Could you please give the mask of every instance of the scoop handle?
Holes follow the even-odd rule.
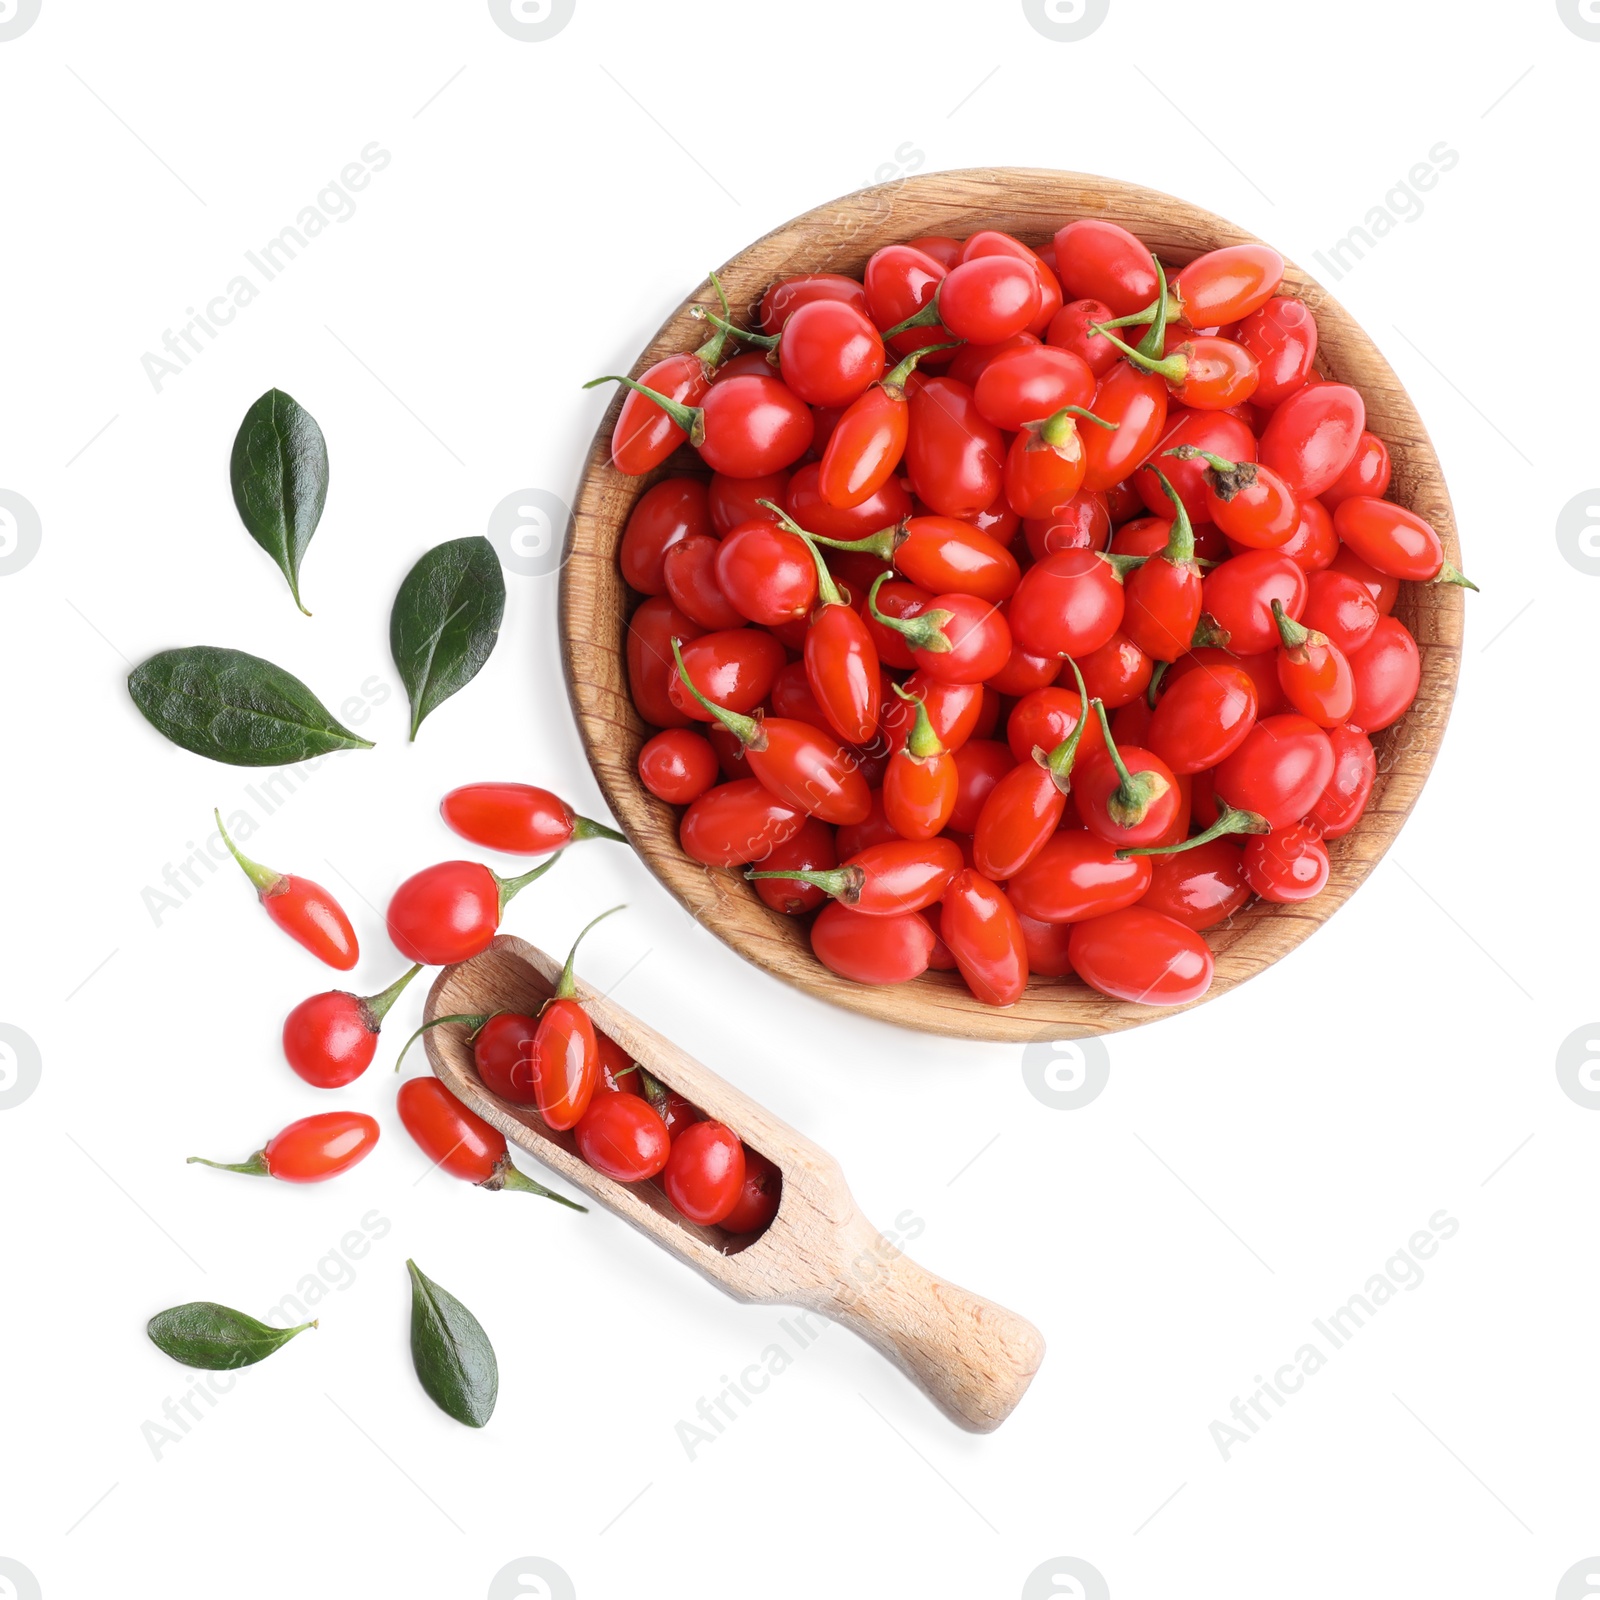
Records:
[[[908,1374],[956,1423],[973,1432],[990,1432],[999,1426],[1019,1403],[1044,1357],[1044,1340],[1038,1329],[1020,1315],[944,1280],[906,1256],[860,1216],[844,1235],[843,1271],[816,1308],[849,1327]]]

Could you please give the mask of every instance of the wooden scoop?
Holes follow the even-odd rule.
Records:
[[[780,1169],[783,1181],[779,1212],[764,1233],[745,1237],[691,1224],[676,1213],[655,1181],[623,1186],[583,1162],[571,1133],[550,1131],[533,1109],[511,1105],[487,1091],[476,1073],[465,1023],[442,1023],[423,1034],[433,1071],[458,1098],[519,1146],[743,1302],[786,1303],[814,1310],[848,1326],[905,1371],[957,1424],[979,1433],[996,1429],[1019,1403],[1043,1357],[1043,1337],[1026,1319],[932,1275],[903,1255],[861,1215],[835,1159],[637,1019],[579,980],[576,994],[594,1023],[652,1075],[732,1130]],[[507,1009],[534,1015],[554,991],[562,963],[519,939],[501,935],[484,954],[441,972],[429,994],[424,1019]]]

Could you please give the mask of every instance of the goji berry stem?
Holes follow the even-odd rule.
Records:
[[[394,983],[378,994],[367,997],[361,1001],[363,1017],[370,1031],[377,1032],[383,1020],[401,994],[423,967],[419,963],[414,965]]]
[[[1146,691],[1146,703],[1153,710],[1157,703],[1160,686],[1172,663],[1158,661],[1154,664],[1149,684]]]
[[[1195,548],[1194,530],[1185,506],[1167,478],[1158,468],[1152,467],[1161,487],[1174,506],[1174,519],[1167,545],[1159,555],[1173,565],[1193,564]]]
[[[1127,574],[1145,564],[1151,557],[1144,555],[1130,555],[1106,551],[1095,552],[1103,560],[1110,564],[1117,573],[1119,580],[1125,581]]]
[[[627,907],[619,904],[596,916],[579,932],[572,945],[562,971],[555,993],[555,999],[569,999],[575,996],[575,981],[574,972],[575,958],[580,944],[588,932],[601,921]]]
[[[1072,771],[1084,728],[1088,719],[1089,699],[1081,673],[1074,659],[1068,656],[1067,661],[1072,670],[1080,699],[1079,715],[1072,732],[1048,753],[1036,745],[1032,752],[1033,759],[1048,770],[1057,789],[1064,795],[1069,794]]]
[[[728,335],[720,329],[709,340],[694,352],[708,370],[714,369],[725,358]],[[724,318],[729,314],[730,308],[726,293],[716,273],[708,270],[707,276],[715,291],[722,306]]]
[[[858,540],[847,541],[811,533],[803,529],[774,503],[768,500],[758,500],[758,504],[773,512],[780,520],[780,525],[788,531],[827,547],[845,552],[870,554],[885,562],[891,562],[895,552],[907,537],[907,518],[888,526]]]
[[[737,713],[716,705],[697,688],[689,677],[683,659],[679,640],[675,636],[671,642],[675,661],[681,681],[696,701],[737,738],[745,749],[763,750],[766,746],[766,738],[759,718]]]
[[[803,541],[814,562],[817,575],[820,607],[843,605],[846,603],[812,536],[795,525],[790,530]]]
[[[621,375],[604,375],[584,383],[583,388],[588,389],[609,381],[618,382],[656,403],[687,435],[691,444],[697,447],[704,441],[703,413],[700,408],[687,406],[627,376]]]
[[[1449,562],[1445,561],[1438,572],[1430,582],[1438,584],[1450,584],[1467,588],[1479,593],[1479,587]]]
[[[1180,352],[1158,359],[1128,345],[1109,330],[1107,324],[1090,324],[1091,330],[1106,337],[1136,366],[1160,376],[1172,385],[1181,385],[1187,376],[1189,363],[1187,357]]]
[[[1143,821],[1152,803],[1167,791],[1168,785],[1158,773],[1143,771],[1136,774],[1129,772],[1112,737],[1103,702],[1097,698],[1092,703],[1101,727],[1107,752],[1120,781],[1106,801],[1107,814],[1121,827],[1134,827]]]
[[[270,1169],[267,1163],[265,1148],[252,1155],[247,1161],[240,1163],[220,1163],[204,1158],[192,1156],[186,1159],[186,1164],[201,1164],[220,1170],[255,1176],[271,1176]]]
[[[1076,440],[1078,433],[1075,419],[1083,419],[1110,431],[1120,429],[1120,424],[1100,417],[1085,408],[1073,405],[1065,405],[1036,427],[1037,438],[1045,445],[1059,450]]]
[[[939,305],[942,280],[932,299],[922,309],[880,334],[884,343],[901,332],[922,327],[940,326]]]
[[[866,881],[866,872],[860,866],[844,866],[826,870],[758,871],[748,868],[744,874],[747,881],[778,879],[799,881],[818,888],[835,899],[848,906],[857,904]]]
[[[936,732],[927,713],[924,697],[910,694],[896,682],[890,685],[902,700],[914,705],[915,709],[913,725],[907,736],[905,751],[914,760],[924,761],[946,753],[946,749]]]
[[[550,859],[525,874],[508,879],[492,873],[498,887],[499,912],[502,916],[507,905],[521,890],[541,877],[557,863],[563,851],[558,850]]]
[[[1182,298],[1169,288],[1164,267],[1159,258],[1152,253],[1152,260],[1158,276],[1158,297],[1139,311],[1110,319],[1100,326],[1107,328],[1150,325],[1160,321],[1164,324],[1171,320],[1182,320]]]
[[[1327,643],[1325,636],[1307,628],[1287,615],[1280,599],[1271,600],[1271,609],[1283,647],[1294,654],[1296,660],[1303,659],[1305,650],[1310,645]]]
[[[281,892],[287,885],[287,876],[260,864],[243,855],[235,845],[222,822],[219,809],[214,809],[214,818],[219,832],[229,851],[256,889],[260,898],[264,899]]]
[[[902,619],[887,617],[876,606],[876,595],[881,585],[892,575],[886,571],[874,581],[868,597],[870,613],[880,624],[903,636],[912,650],[920,649],[936,654],[949,653],[953,648],[952,642],[943,631],[943,625],[953,620],[954,613],[941,608],[924,612],[914,617]]]
[[[394,1070],[398,1073],[408,1050],[424,1033],[437,1026],[447,1023],[467,1023],[472,1025],[469,1040],[495,1015],[502,1014],[497,1012],[488,1014],[449,1014],[432,1019],[419,1026],[406,1042],[397,1058]]]
[[[1151,324],[1159,313],[1160,301],[1156,300],[1139,311],[1110,319],[1102,323],[1089,324],[1094,332],[1105,334],[1107,330],[1130,326],[1146,327]]]
[[[781,335],[762,334],[740,328],[727,319],[716,314],[699,305],[689,308],[689,315],[696,320],[706,321],[726,334],[770,351],[777,348]]]
[[[956,348],[964,344],[966,340],[955,340],[947,342],[922,346],[906,355],[880,382],[880,386],[893,399],[902,399],[905,386],[917,364],[922,358],[937,352]]]
[[[1242,490],[1256,483],[1259,474],[1258,465],[1253,462],[1234,462],[1193,445],[1186,444],[1167,450],[1165,454],[1187,460],[1203,459],[1207,462],[1209,470],[1207,475],[1219,499],[1229,502]]]
[[[1166,450],[1164,454],[1187,460],[1204,459],[1212,470],[1219,474],[1228,474],[1237,471],[1240,464],[1231,461],[1215,453],[1191,444],[1185,444]]]
[[[1158,289],[1154,315],[1146,332],[1137,347],[1141,354],[1151,357],[1159,357],[1163,352],[1168,319],[1168,296],[1167,281],[1164,267],[1158,257],[1151,255],[1158,279]]]
[[[592,839],[606,839],[617,842],[627,843],[626,835],[608,826],[582,816],[574,816],[572,838],[574,842]]]
[[[551,1200],[568,1208],[586,1214],[589,1208],[543,1186],[520,1171],[509,1159],[509,1154],[500,1158],[490,1176],[477,1186],[492,1191],[505,1191],[529,1193]]]
[[[1266,819],[1258,814],[1225,805],[1217,819],[1209,828],[1189,839],[1171,845],[1121,848],[1116,853],[1118,860],[1136,856],[1172,854],[1189,850],[1223,836],[1234,834],[1265,834],[1272,831]]]

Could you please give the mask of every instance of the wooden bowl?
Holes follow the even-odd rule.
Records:
[[[791,984],[838,1005],[903,1026],[960,1037],[1020,1041],[1111,1032],[1170,1013],[1105,997],[1076,980],[1033,980],[1019,1003],[1002,1011],[976,1001],[956,973],[929,973],[910,984],[880,988],[858,986],[829,972],[811,955],[806,924],[769,910],[735,871],[704,869],[678,847],[678,812],[645,791],[635,773],[638,750],[650,733],[628,698],[624,643],[626,621],[636,600],[617,570],[618,543],[634,501],[656,478],[701,465],[687,448],[648,477],[627,477],[609,465],[609,442],[622,395],[619,388],[589,451],[568,534],[561,593],[562,642],[569,692],[590,761],[614,814],[643,860],[691,913],[739,953]],[[858,275],[875,249],[923,234],[965,235],[984,227],[1000,228],[1038,246],[1075,217],[1099,216],[1127,226],[1171,265],[1252,236],[1210,213],[1159,192],[1090,175],[1015,167],[933,173],[860,191],[806,213],[750,245],[719,271],[737,315],[755,307],[769,282],[788,274],[825,269]],[[1297,907],[1255,902],[1206,935],[1217,961],[1208,999],[1228,991],[1290,951],[1345,902],[1394,840],[1435,758],[1453,699],[1462,631],[1463,591],[1456,586],[1407,583],[1395,609],[1421,647],[1421,682],[1416,701],[1400,722],[1375,737],[1379,773],[1368,810],[1352,833],[1330,844],[1331,880],[1316,898]],[[1427,519],[1441,534],[1449,561],[1462,565],[1451,503],[1431,441],[1402,385],[1366,333],[1312,278],[1290,263],[1283,286],[1314,309],[1320,330],[1318,366],[1325,375],[1356,387],[1365,398],[1369,428],[1386,441],[1394,460],[1390,497]],[[632,368],[634,377],[662,356],[703,343],[705,326],[688,316],[690,304],[715,305],[709,282],[671,315]]]

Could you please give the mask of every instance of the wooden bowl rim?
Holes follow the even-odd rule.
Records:
[[[686,909],[740,955],[796,988],[845,1009],[920,1031],[981,1040],[1027,1042],[1107,1033],[1161,1019],[1189,1007],[1156,1008],[1109,999],[1076,980],[1033,980],[1020,1002],[1004,1010],[981,1005],[954,973],[929,973],[909,984],[880,988],[856,985],[827,971],[811,954],[803,926],[766,908],[735,872],[701,868],[677,844],[677,811],[645,792],[636,775],[637,751],[648,734],[627,693],[624,644],[627,591],[616,569],[616,548],[631,505],[652,482],[681,470],[704,469],[686,448],[645,478],[627,478],[609,465],[609,440],[623,397],[620,386],[593,437],[569,521],[559,586],[561,645],[569,696],[591,766],[616,819],[644,863]],[[1077,217],[1102,216],[1131,228],[1175,265],[1219,244],[1261,242],[1220,216],[1161,192],[1097,175],[1004,166],[927,173],[853,192],[801,214],[757,239],[718,270],[736,311],[755,302],[771,280],[796,271],[841,270],[890,240],[993,225],[1036,243],[1045,236],[1030,215],[1054,229]],[[1196,1006],[1230,991],[1295,948],[1346,901],[1397,837],[1435,760],[1455,693],[1464,613],[1463,591],[1455,586],[1405,584],[1397,606],[1420,645],[1421,681],[1416,700],[1399,723],[1375,736],[1380,772],[1369,809],[1352,833],[1329,844],[1334,869],[1322,894],[1298,907],[1255,902],[1206,937],[1215,954],[1215,980]],[[1454,513],[1435,449],[1408,395],[1370,336],[1312,277],[1288,262],[1283,287],[1314,307],[1321,335],[1318,369],[1359,389],[1395,462],[1390,498],[1417,511],[1437,528],[1451,563],[1462,566]],[[688,308],[715,302],[708,281],[675,308],[629,370],[634,377],[663,355],[696,347],[705,333]]]

